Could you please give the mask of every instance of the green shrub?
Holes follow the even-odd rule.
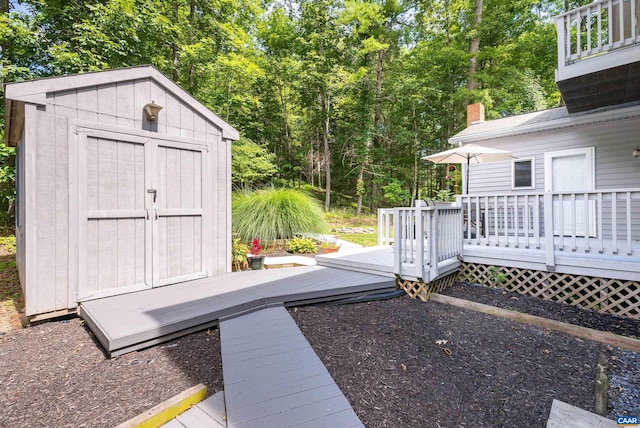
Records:
[[[254,238],[258,238],[262,242],[267,242],[279,239],[290,239],[301,233],[324,233],[327,228],[325,214],[318,201],[300,191],[292,189],[277,189],[272,188],[253,192],[242,192],[234,194],[232,208],[232,223],[234,232],[245,242],[249,242]]]
[[[288,241],[287,246],[287,251],[291,253],[298,254],[312,254],[316,252],[316,242],[311,238],[296,237]]]
[[[238,271],[242,270],[247,262],[247,255],[249,252],[249,247],[245,244],[240,241],[240,238],[234,238],[232,242],[232,262],[234,270]]]

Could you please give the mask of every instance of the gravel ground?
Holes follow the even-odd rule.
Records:
[[[0,427],[112,427],[199,383],[207,385],[211,394],[222,389],[222,374],[218,330],[198,333],[142,351],[131,353],[115,359],[107,359],[100,346],[77,318],[68,321],[52,322],[0,335],[0,422]]]

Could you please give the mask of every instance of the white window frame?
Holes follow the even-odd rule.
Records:
[[[513,159],[511,162],[511,186],[512,190],[522,190],[535,189],[536,185],[535,178],[535,158],[531,157],[532,158],[523,158]],[[515,181],[515,164],[518,162],[524,162],[529,160],[531,164],[531,186],[516,186]]]

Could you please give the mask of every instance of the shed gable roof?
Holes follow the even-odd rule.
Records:
[[[47,93],[133,80],[138,79],[150,78],[188,104],[196,111],[221,129],[223,138],[231,140],[239,140],[239,135],[238,131],[198,101],[191,95],[165,76],[161,72],[151,65],[139,66],[80,74],[39,79],[21,82],[7,83],[5,89],[5,97],[7,101],[17,101],[38,104],[46,104]]]
[[[550,109],[483,122],[473,124],[449,139],[449,143],[455,145],[505,137],[579,126],[626,119],[634,117],[640,117],[640,103],[635,105],[610,108],[584,114],[570,115],[564,107]]]

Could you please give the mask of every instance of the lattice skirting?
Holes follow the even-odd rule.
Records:
[[[567,274],[516,268],[490,266],[480,264],[464,263],[459,272],[458,280],[519,293],[578,306],[600,312],[614,314],[640,320],[640,282]]]
[[[396,280],[397,287],[402,289],[412,298],[418,298],[423,301],[428,301],[431,293],[440,293],[455,283],[459,272],[455,272],[444,277],[438,278],[430,283],[426,283],[423,281],[416,281],[406,280],[398,277]]]

